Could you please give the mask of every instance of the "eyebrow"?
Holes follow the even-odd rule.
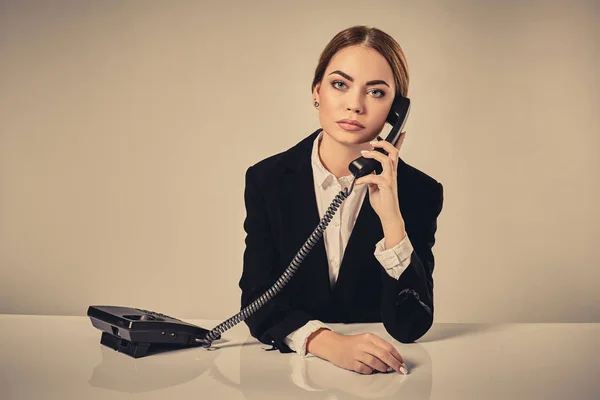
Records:
[[[336,74],[340,75],[351,82],[354,82],[354,79],[350,76],[343,72],[339,70],[337,70],[332,72],[328,75]],[[390,87],[388,83],[383,80],[374,80],[366,82],[366,85],[370,85],[383,84],[389,87]]]

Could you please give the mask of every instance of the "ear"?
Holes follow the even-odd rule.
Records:
[[[315,86],[314,90],[313,91],[313,97],[314,101],[316,101],[320,103],[320,90],[321,82],[318,82]]]

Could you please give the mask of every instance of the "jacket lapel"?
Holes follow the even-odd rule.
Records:
[[[279,199],[278,204],[281,238],[280,248],[283,249],[282,257],[287,267],[318,225],[320,221],[316,199],[313,174],[311,163],[311,153],[313,142],[320,131],[319,129],[285,153],[282,161],[286,167],[278,186]],[[294,278],[306,281],[314,291],[314,295],[319,297],[324,301],[328,301],[331,295],[328,267],[326,252],[322,236],[305,258]]]
[[[360,274],[360,269],[374,267],[376,266],[366,265],[370,261],[376,261],[373,255],[375,245],[383,236],[383,232],[377,215],[370,204],[369,193],[367,192],[358,215],[344,252],[337,281],[334,287],[334,297],[339,300],[349,296],[356,296],[358,288],[355,286],[360,285],[360,280],[355,277]]]

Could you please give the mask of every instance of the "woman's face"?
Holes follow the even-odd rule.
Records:
[[[391,68],[384,57],[375,50],[359,45],[345,47],[334,55],[325,71],[322,81],[314,89],[313,96],[319,103],[319,118],[322,129],[338,142],[349,145],[357,145],[371,141],[381,132],[393,101],[395,92],[394,80]],[[356,120],[362,127],[351,126],[338,122],[345,119]]]

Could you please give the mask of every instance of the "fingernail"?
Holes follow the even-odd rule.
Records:
[[[400,367],[400,370],[402,374],[407,375],[408,375],[408,371],[407,367],[405,363],[402,363]]]
[[[365,150],[361,150],[361,154],[363,154],[363,155],[369,152],[370,151]]]
[[[374,146],[376,143],[377,145],[378,140],[373,140],[369,143]]]

